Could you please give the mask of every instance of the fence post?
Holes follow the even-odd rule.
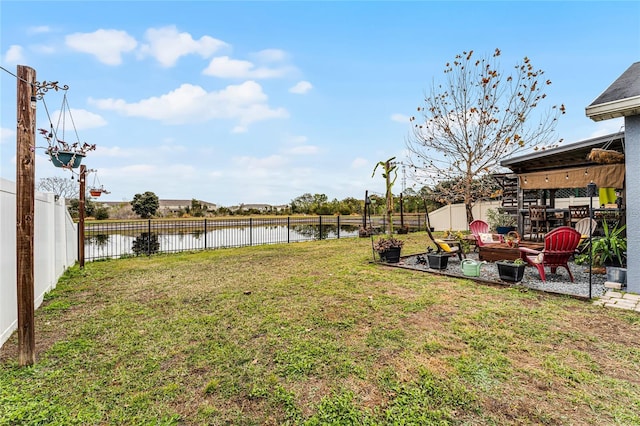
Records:
[[[337,218],[337,237],[339,240],[340,236],[340,215],[338,215]]]
[[[287,216],[287,243],[290,243],[290,216]]]
[[[319,215],[319,240],[322,240],[322,217],[323,216]]]
[[[148,219],[148,228],[147,247],[147,255],[150,256],[151,254],[150,245],[151,247],[151,219]]]
[[[252,246],[252,228],[253,222],[251,216],[249,219],[249,246]]]
[[[204,248],[206,251],[207,247],[207,220],[205,217],[204,222]]]

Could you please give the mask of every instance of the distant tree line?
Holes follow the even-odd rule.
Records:
[[[247,216],[254,215],[293,215],[297,214],[310,215],[365,215],[365,200],[352,197],[330,200],[326,194],[317,194],[305,193],[295,198],[285,207],[266,206],[260,209],[241,205],[236,208],[223,207],[211,208],[196,199],[191,199],[191,205],[171,214],[177,217]],[[463,197],[451,198],[451,188],[457,184],[452,181],[442,181],[432,188],[425,186],[417,191],[411,188],[405,189],[402,194],[394,195],[394,212],[400,212],[402,202],[402,211],[406,213],[424,213],[426,208],[431,212],[449,203],[460,203],[464,201]],[[103,206],[88,195],[85,198],[85,217],[103,220],[113,217],[122,218],[122,210],[128,210],[130,216],[137,216],[141,218],[159,217],[159,198],[154,192],[147,191],[135,195],[131,202],[123,202],[119,207],[109,207]],[[57,197],[72,195],[68,182],[46,178],[39,188],[54,192]],[[385,213],[385,197],[381,194],[369,194],[369,213],[373,215],[381,215]],[[491,189],[491,199],[501,196],[500,188],[495,180],[487,177],[475,180],[474,186]],[[73,218],[78,218],[79,198],[71,198],[68,202],[68,210]],[[56,191],[56,182],[60,191]]]

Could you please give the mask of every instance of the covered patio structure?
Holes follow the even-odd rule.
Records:
[[[501,165],[510,169],[517,178],[517,196],[518,230],[522,236],[526,233],[529,205],[547,205],[549,213],[556,215],[556,226],[569,223],[569,206],[556,207],[556,199],[559,193],[562,198],[576,199],[575,204],[594,203],[589,207],[596,212],[613,211],[616,190],[621,197],[621,204],[614,207],[617,213],[624,212],[626,199],[624,155],[625,151],[625,132],[617,133],[581,141],[512,158],[502,161]],[[601,160],[591,153],[604,151],[618,154],[613,164],[602,164]],[[599,189],[599,194],[592,199],[587,199],[586,188],[589,183],[595,183]]]

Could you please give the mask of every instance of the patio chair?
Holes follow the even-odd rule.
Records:
[[[434,244],[436,248],[436,253],[445,254],[452,256],[458,256],[461,261],[463,258],[463,254],[461,249],[459,245],[457,246],[453,246],[441,239],[435,238],[431,232],[428,226],[427,229],[427,234]]]
[[[572,227],[563,226],[553,230],[547,234],[544,239],[544,249],[540,251],[524,247],[519,248],[522,258],[530,265],[536,267],[540,275],[541,281],[546,282],[545,271],[545,266],[550,267],[551,272],[555,274],[558,267],[564,267],[568,272],[571,282],[575,281],[568,265],[569,259],[574,255],[581,238],[581,234]]]
[[[504,242],[503,236],[499,234],[495,234],[490,232],[490,228],[488,223],[482,220],[474,220],[469,224],[469,228],[476,241],[476,247],[482,247],[491,244],[499,243]]]
[[[575,225],[575,230],[581,233],[581,238],[577,248],[576,252],[580,254],[585,252],[589,245],[587,241],[589,237],[589,235],[593,235],[597,227],[597,222],[593,219],[587,217],[578,221]],[[591,230],[589,230],[589,223],[591,223]]]
[[[589,205],[575,205],[573,206],[569,206],[569,225],[574,227],[581,219],[588,218],[590,217],[590,210]]]
[[[529,205],[529,221],[530,219],[529,234],[531,239],[541,240],[545,233],[549,231],[549,222],[547,216],[547,205]]]

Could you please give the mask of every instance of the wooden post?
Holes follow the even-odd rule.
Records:
[[[34,240],[35,180],[35,155],[33,149],[35,145],[35,138],[36,110],[31,98],[35,101],[36,91],[36,71],[30,67],[17,65],[17,127],[16,172],[17,194],[16,210],[17,278],[18,341],[19,361],[20,366],[31,365],[35,363],[34,295]]]
[[[84,254],[85,250],[84,246],[85,234],[84,230],[85,230],[84,220],[85,218],[85,202],[86,184],[85,186],[86,178],[86,165],[80,165],[79,182],[80,182],[79,197],[79,203],[78,207],[79,211],[78,234],[78,254],[79,264],[80,268],[84,268],[85,264],[85,256]]]

